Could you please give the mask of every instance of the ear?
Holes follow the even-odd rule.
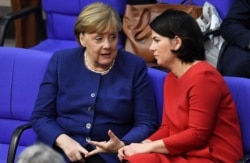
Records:
[[[181,46],[182,44],[182,40],[179,36],[175,36],[174,40],[173,38],[174,42],[174,48],[173,46],[174,50],[178,50]]]
[[[84,48],[86,45],[86,36],[82,33],[80,33],[79,38],[80,43]]]

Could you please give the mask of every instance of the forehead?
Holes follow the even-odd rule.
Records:
[[[89,33],[85,33],[85,35],[92,37],[100,36],[104,36],[115,35],[118,33],[114,31],[113,32],[111,31],[109,32],[101,32]]]
[[[151,35],[154,40],[156,38],[161,39],[169,39],[169,38],[161,35],[153,31],[152,31]]]
[[[151,36],[154,37],[165,37],[161,35],[152,30]]]

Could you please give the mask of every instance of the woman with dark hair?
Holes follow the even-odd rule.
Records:
[[[150,163],[171,163],[175,162],[182,163],[208,163],[219,162],[234,163],[243,155],[242,148],[241,133],[235,104],[224,80],[220,73],[205,60],[202,33],[196,22],[191,16],[184,12],[175,10],[167,10],[150,23],[152,30],[152,43],[150,48],[154,53],[155,58],[160,66],[167,68],[170,71],[165,80],[164,85],[164,100],[162,122],[161,127],[152,135],[140,143],[133,143],[127,146],[121,148],[118,152],[118,157],[122,162],[139,163],[137,162]]]

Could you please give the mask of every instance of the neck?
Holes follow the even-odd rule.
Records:
[[[200,61],[195,61],[191,63],[185,63],[179,62],[176,67],[175,69],[171,70],[175,75],[178,79],[179,78],[188,71],[188,69],[192,67],[194,65]]]
[[[94,66],[91,66],[90,62],[89,61],[88,55],[87,55],[85,51],[84,56],[84,61],[85,65],[87,68],[88,69],[93,72],[103,75],[108,73],[112,68],[114,64],[115,60],[113,60],[112,64],[108,67],[104,69],[105,68],[101,68],[101,71],[100,69],[99,71],[100,67],[98,70],[98,68],[94,68]]]

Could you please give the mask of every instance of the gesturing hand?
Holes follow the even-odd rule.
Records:
[[[86,154],[85,157],[88,157],[92,155],[100,153],[116,152],[122,147],[126,145],[110,130],[109,129],[108,134],[110,138],[109,141],[104,141],[100,142],[96,141],[89,141],[89,144],[97,146],[95,147],[97,148],[92,151]]]
[[[80,162],[85,162],[84,157],[82,157],[88,153],[88,151],[84,148],[76,141],[67,135],[66,134],[62,134],[61,136],[60,134],[56,140],[56,145],[62,149],[71,162],[79,161]]]

